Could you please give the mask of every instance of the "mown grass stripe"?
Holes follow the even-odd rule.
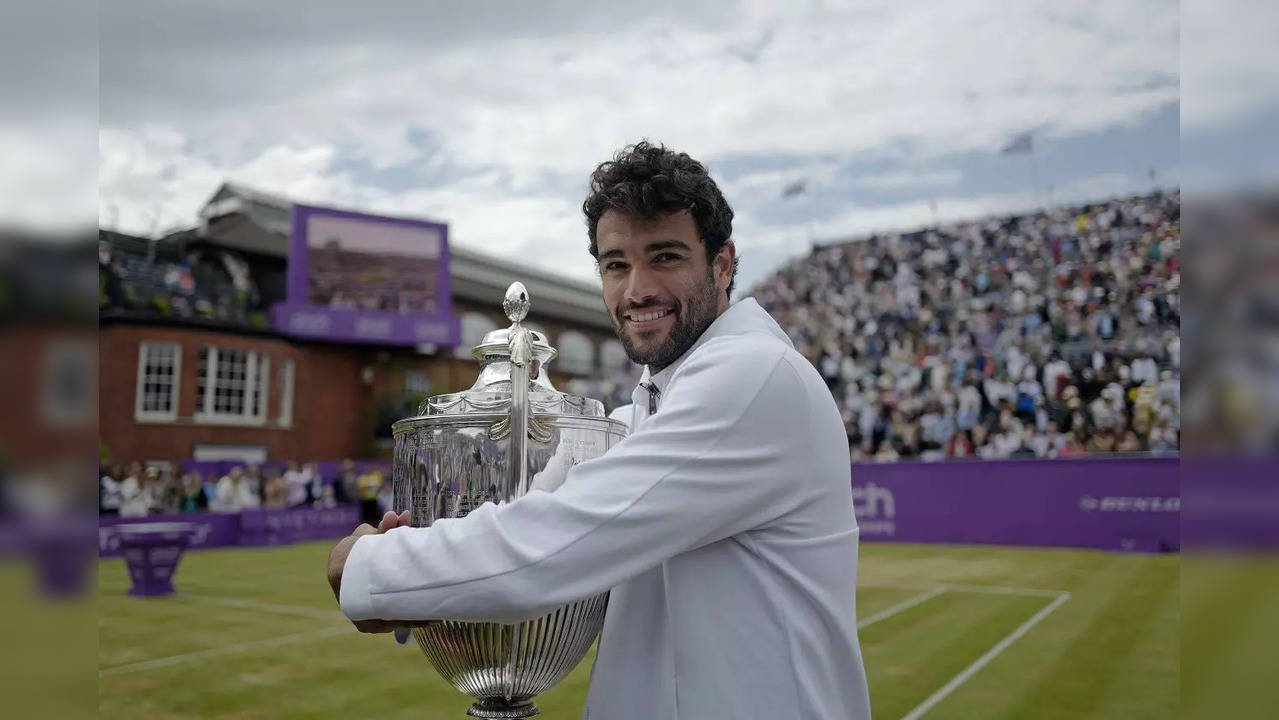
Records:
[[[1072,596],[1068,593],[1063,593],[1012,632],[934,693],[922,703],[904,716],[901,720],[917,720],[956,689],[960,686],[1014,642],[1025,634],[1045,617],[1054,611]]]
[[[355,631],[348,625],[296,634],[265,640],[209,649],[106,668],[99,671],[99,677],[103,677],[143,671],[199,660],[253,650],[276,647],[297,642],[324,638]]]

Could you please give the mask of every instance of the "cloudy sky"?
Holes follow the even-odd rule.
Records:
[[[195,212],[225,178],[311,203],[447,221],[452,242],[585,279],[593,276],[580,209],[589,171],[623,145],[648,137],[707,162],[738,216],[734,226],[745,287],[816,241],[961,217],[1143,190],[1181,181],[1179,7],[1175,0],[1076,3],[975,0],[839,4],[826,2],[644,2],[642,11],[611,2],[188,2],[136,0],[100,6],[99,223],[142,235],[193,223]],[[1022,132],[1033,132],[1035,154],[1003,157],[998,149]],[[1238,92],[1237,107],[1219,112],[1231,117],[1248,110],[1249,94]],[[805,192],[783,198],[783,189],[802,179]]]

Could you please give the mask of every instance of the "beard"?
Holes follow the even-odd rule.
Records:
[[[624,313],[629,310],[642,309],[646,306],[617,307],[614,312],[613,321],[617,335],[629,359],[636,364],[647,365],[653,375],[678,360],[697,340],[718,316],[718,293],[712,273],[708,272],[703,282],[696,286],[690,295],[676,302],[672,310],[675,320],[664,341],[656,345],[641,345],[625,328]]]

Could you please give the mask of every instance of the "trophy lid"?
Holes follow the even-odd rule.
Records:
[[[515,282],[509,288],[503,301],[503,310],[512,323],[510,327],[497,329],[487,333],[471,354],[481,363],[481,371],[474,385],[466,391],[433,396],[425,399],[419,407],[419,416],[482,414],[487,415],[503,411],[510,406],[513,391],[511,377],[516,364],[512,362],[512,335],[518,332],[526,333],[530,341],[532,356],[530,366],[521,370],[530,374],[529,393],[531,408],[537,414],[563,414],[596,417],[605,417],[603,404],[596,400],[559,392],[552,384],[545,366],[558,355],[543,333],[523,327],[522,322],[527,315],[531,302],[523,283]]]

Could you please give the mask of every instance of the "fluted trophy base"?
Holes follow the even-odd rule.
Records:
[[[530,700],[514,700],[510,701],[489,699],[476,702],[468,708],[467,715],[472,717],[488,719],[518,719],[532,717],[539,713],[537,706]]]

